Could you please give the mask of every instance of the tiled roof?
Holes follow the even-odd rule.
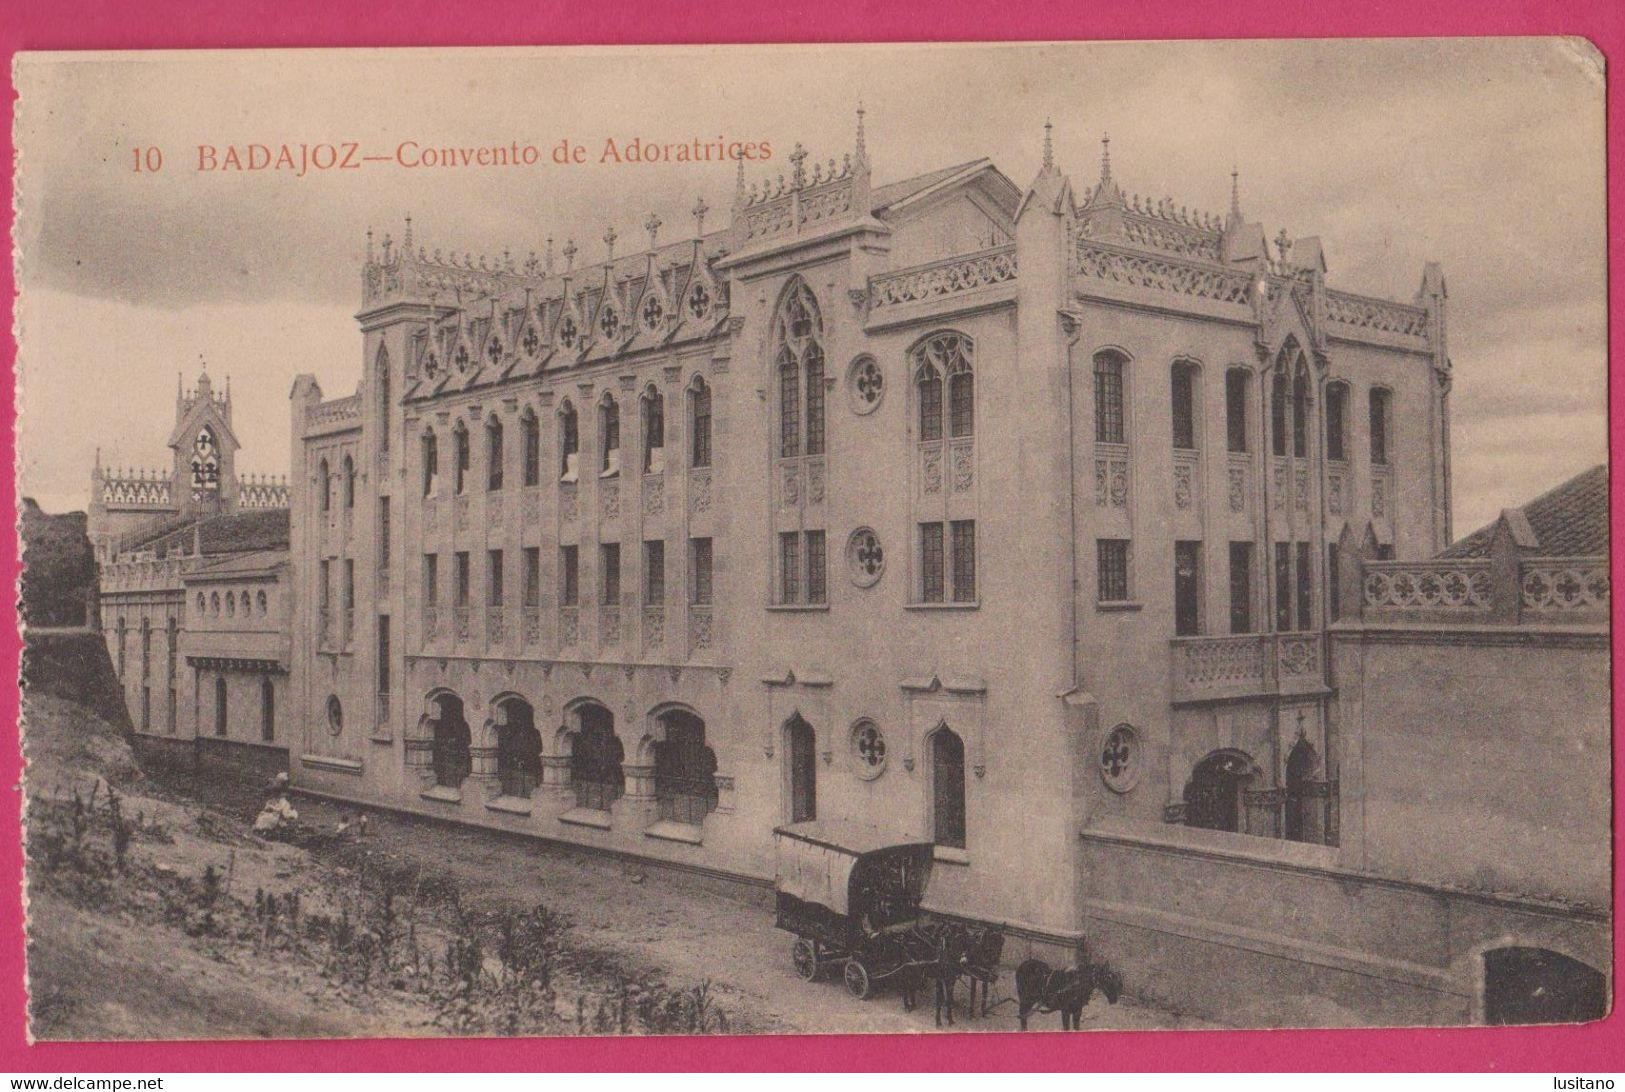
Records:
[[[1560,557],[1598,556],[1607,554],[1609,541],[1609,499],[1607,466],[1599,465],[1583,472],[1522,506],[1521,511],[1538,541],[1538,553],[1543,556]],[[1488,555],[1497,520],[1460,540],[1438,556],[1446,558],[1484,557]]]
[[[289,512],[286,508],[245,510],[212,517],[169,530],[148,540],[131,544],[126,549],[151,550],[162,555],[174,550],[190,553],[193,547],[195,527],[197,541],[204,555],[235,553],[247,551],[286,549],[289,543]]]
[[[978,159],[934,170],[897,182],[878,187],[871,192],[871,205],[874,210],[878,211],[905,199],[973,166],[990,161],[983,159]]]

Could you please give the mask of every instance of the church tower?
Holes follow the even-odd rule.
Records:
[[[202,518],[236,509],[236,491],[235,454],[240,446],[231,427],[231,402],[228,378],[225,392],[214,392],[205,365],[192,392],[177,388],[176,424],[167,444],[173,453],[172,496],[182,513]]]

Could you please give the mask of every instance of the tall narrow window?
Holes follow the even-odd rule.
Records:
[[[1174,572],[1175,636],[1193,636],[1201,633],[1200,587],[1200,543],[1193,541],[1175,542]]]
[[[438,447],[436,435],[431,430],[422,436],[422,489],[425,497],[435,494],[438,478]]]
[[[827,599],[826,547],[826,538],[824,530],[810,530],[805,533],[807,572],[807,603],[812,604],[823,604]]]
[[[940,373],[928,359],[922,361],[916,372],[916,384],[919,413],[919,439],[923,442],[939,441],[942,437],[942,381]]]
[[[327,513],[331,507],[331,467],[324,457],[319,463],[318,472],[318,479],[320,510]]]
[[[1128,602],[1130,597],[1129,574],[1129,540],[1101,539],[1097,541],[1097,599],[1102,603]]]
[[[953,601],[963,603],[974,602],[976,598],[976,526],[974,520],[957,520],[950,523],[952,553]]]
[[[504,559],[502,550],[488,550],[487,555],[487,602],[489,606],[500,607],[504,602]]]
[[[1313,624],[1313,581],[1312,563],[1313,555],[1311,543],[1299,542],[1296,548],[1297,629],[1302,630],[1310,630]]]
[[[579,474],[579,423],[578,416],[572,404],[567,399],[560,412],[560,480],[568,483],[577,481]]]
[[[471,463],[469,434],[463,423],[459,422],[454,430],[454,493],[460,496],[466,493],[468,483],[467,478]]]
[[[318,604],[321,609],[326,609],[330,606],[331,590],[331,559],[322,559],[319,563]]]
[[[353,460],[350,455],[345,455],[342,466],[342,481],[344,508],[353,509],[355,504],[356,488],[356,473]]]
[[[1249,450],[1247,425],[1250,373],[1241,368],[1233,368],[1226,372],[1226,404],[1227,448],[1232,453],[1244,453]]]
[[[1291,568],[1291,543],[1277,542],[1274,549],[1275,565],[1275,616],[1276,630],[1282,632],[1290,631],[1293,627],[1292,596],[1293,586]]]
[[[932,782],[933,842],[940,846],[962,849],[966,848],[966,796],[964,743],[950,728],[942,727],[930,736]]]
[[[470,575],[470,557],[468,551],[457,551],[454,556],[454,581],[455,607],[465,607],[469,605],[471,596],[470,589],[471,582]]]
[[[1369,398],[1370,458],[1373,465],[1384,466],[1389,465],[1390,437],[1390,413],[1391,393],[1385,388],[1374,388],[1370,391]]]
[[[825,450],[823,333],[820,311],[812,291],[799,277],[788,285],[781,299],[772,330],[772,357],[778,381],[779,448],[781,457],[788,458],[804,454],[820,454]]]
[[[391,521],[390,498],[386,496],[378,499],[378,541],[377,545],[379,570],[387,572],[390,568],[392,544],[391,539]]]
[[[975,417],[973,346],[969,337],[952,331],[935,334],[921,341],[913,351],[916,398],[919,417],[919,441],[926,442],[941,440],[945,435],[958,439],[974,435]],[[943,399],[946,384],[946,405]]]
[[[713,592],[712,580],[713,564],[713,549],[712,538],[691,538],[691,602],[696,605],[707,605],[712,602]]]
[[[1271,385],[1271,449],[1274,456],[1281,457],[1287,454],[1287,430],[1289,391],[1287,379],[1281,364],[1273,373]]]
[[[783,532],[779,536],[780,603],[791,604],[799,602],[801,598],[800,557],[799,535],[795,532]]]
[[[346,610],[353,610],[356,601],[355,566],[354,559],[345,558],[343,569],[343,605]]]
[[[215,736],[222,737],[227,736],[228,716],[228,690],[227,681],[224,675],[217,675],[215,681]]]
[[[945,587],[945,555],[944,526],[941,522],[922,523],[919,528],[920,542],[921,603],[940,603],[944,601]]]
[[[790,795],[790,821],[794,823],[810,821],[816,817],[816,744],[813,728],[797,713],[786,726],[786,755],[789,765]]]
[[[1329,622],[1335,622],[1340,619],[1341,611],[1340,604],[1341,576],[1339,566],[1339,548],[1337,543],[1328,543],[1327,548],[1327,560],[1326,577],[1328,596]]]
[[[376,676],[378,693],[387,696],[391,688],[391,620],[389,615],[378,615],[377,620],[377,661]]]
[[[261,677],[261,740],[265,742],[275,741],[275,694],[273,680],[269,677]]]
[[[1252,575],[1254,547],[1252,542],[1230,542],[1229,547],[1229,557],[1230,633],[1243,634],[1252,632]]]
[[[1125,443],[1124,356],[1112,351],[1103,351],[1094,357],[1096,442]]]
[[[652,606],[663,606],[665,599],[665,557],[664,552],[665,542],[661,540],[649,540],[644,543],[644,604]]]
[[[1327,458],[1332,461],[1347,461],[1347,447],[1346,443],[1348,387],[1344,382],[1334,382],[1327,385],[1325,391],[1325,437]]]
[[[487,491],[499,491],[503,489],[505,456],[504,427],[499,419],[493,418],[486,424]]]
[[[1300,359],[1294,375],[1292,397],[1293,435],[1293,455],[1298,458],[1306,457],[1308,448],[1307,439],[1307,420],[1309,396],[1307,372]]]
[[[612,477],[618,475],[620,468],[620,414],[618,404],[612,395],[606,394],[600,405],[601,477]]]
[[[1187,361],[1176,361],[1171,368],[1172,436],[1173,448],[1187,450],[1196,448],[1196,405],[1195,400],[1196,366]]]
[[[538,547],[524,547],[523,552],[522,603],[525,608],[535,608],[539,606],[540,598],[539,584],[540,580],[540,551]]]
[[[540,476],[540,445],[539,422],[534,412],[527,409],[521,418],[522,484],[527,487],[538,485]]]
[[[392,399],[390,361],[386,346],[380,345],[376,359],[375,372],[378,396],[379,416],[379,446],[382,451],[387,452],[390,446]]]
[[[972,436],[974,432],[974,374],[971,369],[966,350],[968,343],[961,337],[958,347],[961,351],[948,369],[949,415],[950,437],[961,438]]]
[[[561,547],[560,566],[560,601],[562,606],[575,608],[579,603],[579,548],[574,545]]]
[[[438,598],[438,555],[434,553],[425,553],[423,557],[422,590],[423,606],[429,608],[436,606]]]
[[[712,404],[711,391],[704,379],[697,377],[690,392],[691,419],[690,436],[690,465],[695,468],[710,467],[712,454],[711,448]]]
[[[664,401],[659,391],[651,388],[642,400],[643,435],[642,473],[655,474],[663,472],[665,439]]]
[[[600,571],[599,575],[600,603],[604,606],[618,606],[621,599],[621,560],[619,543],[602,543],[600,547]]]

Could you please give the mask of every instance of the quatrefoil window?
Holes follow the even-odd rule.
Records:
[[[500,340],[494,336],[488,341],[487,348],[487,354],[488,358],[493,365],[500,364],[502,357],[503,350]]]
[[[703,283],[696,283],[688,295],[688,307],[690,312],[696,319],[703,320],[709,312],[711,304],[711,297],[709,291]]]
[[[429,352],[424,361],[424,372],[426,376],[431,379],[435,378],[439,371],[439,362],[435,353]]]
[[[855,770],[862,779],[871,780],[879,776],[884,770],[887,757],[887,744],[881,731],[873,721],[865,719],[855,723],[851,733],[851,749]]]
[[[567,348],[573,347],[577,338],[578,333],[576,323],[572,317],[566,316],[560,323],[558,334],[560,342]]]
[[[886,560],[884,550],[877,535],[872,529],[866,527],[855,530],[849,539],[847,550],[847,559],[853,582],[858,587],[871,587],[883,576]]]
[[[454,362],[456,367],[459,372],[466,372],[470,365],[470,355],[466,345],[459,345],[454,356]]]
[[[859,414],[868,414],[879,406],[885,393],[884,374],[874,357],[864,354],[854,360],[848,370],[848,391],[853,410]]]
[[[521,345],[527,356],[532,357],[537,355],[540,345],[540,340],[534,327],[527,327],[521,339]]]
[[[647,329],[653,331],[658,327],[664,316],[664,308],[659,298],[652,295],[645,300],[642,309],[642,319]]]
[[[1105,736],[1100,755],[1100,774],[1106,786],[1114,792],[1125,793],[1132,789],[1139,780],[1144,768],[1143,749],[1137,729],[1125,723],[1116,726]]]
[[[599,320],[599,326],[605,339],[613,339],[617,334],[619,327],[619,318],[613,308],[607,307],[602,310]]]

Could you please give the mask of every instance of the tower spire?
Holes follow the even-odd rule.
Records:
[[[1110,139],[1109,134],[1103,133],[1102,142],[1102,158],[1100,183],[1102,187],[1110,185],[1112,180],[1110,154],[1109,149]]]
[[[1233,165],[1232,176],[1232,185],[1229,217],[1232,223],[1239,223],[1241,219],[1241,213],[1239,199],[1239,169]]]
[[[1044,129],[1042,164],[1044,170],[1050,170],[1054,167],[1052,133],[1053,127],[1051,119],[1046,118]]]
[[[856,115],[857,119],[855,149],[855,159],[861,163],[867,163],[866,149],[865,110],[861,99],[857,107]]]

